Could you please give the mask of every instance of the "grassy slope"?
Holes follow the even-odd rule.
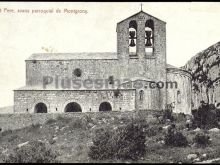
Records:
[[[28,127],[18,130],[11,132],[5,132],[0,135],[0,163],[2,160],[2,155],[8,153],[19,144],[23,143],[31,139],[35,139],[51,143],[52,148],[59,152],[58,160],[65,163],[74,162],[96,162],[88,158],[89,147],[92,143],[92,138],[94,130],[101,127],[109,127],[113,128],[131,121],[131,118],[123,116],[117,115],[112,116],[103,114],[104,115],[93,117],[88,117],[89,115],[77,119],[73,121],[71,118],[64,118],[60,117],[55,120],[50,120],[45,124]],[[185,148],[173,148],[165,146],[162,144],[158,143],[162,138],[164,134],[163,131],[157,133],[157,135],[146,138],[147,153],[143,160],[139,160],[139,162],[180,162],[190,162],[186,158],[188,154],[195,153],[199,155],[206,153],[208,157],[206,159],[218,158],[220,154],[220,133],[211,133],[212,144],[208,147],[204,148],[196,148],[195,146],[191,145]],[[181,129],[184,134],[189,140],[192,144],[192,139],[195,134],[195,131],[189,131],[183,130],[182,126],[185,122],[179,122],[177,125],[177,129]],[[156,120],[151,117],[147,117],[143,115],[138,115],[144,118],[148,121],[151,127],[156,129],[160,126],[164,126],[165,125],[158,124]],[[105,162],[119,162],[121,161],[107,160]],[[54,138],[55,136],[55,140],[51,140]]]

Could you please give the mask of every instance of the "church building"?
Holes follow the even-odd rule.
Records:
[[[26,85],[18,89],[14,90],[14,113],[54,113],[77,112],[121,111],[146,110],[161,110],[166,108],[169,104],[173,106],[173,111],[178,113],[182,112],[186,114],[191,114],[191,74],[185,70],[167,64],[166,43],[166,22],[148,14],[141,10],[141,11],[117,23],[116,31],[117,33],[117,52],[81,53],[48,53],[32,54],[26,61]],[[177,53],[176,58],[179,58]]]

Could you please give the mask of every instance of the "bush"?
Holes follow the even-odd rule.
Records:
[[[50,120],[49,118],[46,122],[46,124],[52,124],[56,122],[56,120],[52,118]]]
[[[185,114],[181,112],[182,113],[175,114],[177,115],[173,118],[177,119],[175,121],[181,122],[182,121],[186,121],[186,114]]]
[[[5,157],[3,161],[6,163],[45,163],[58,162],[54,160],[57,158],[57,154],[47,147],[45,143],[37,141],[31,141],[31,142],[19,148],[20,147],[15,148],[12,153]]]
[[[203,147],[207,146],[210,142],[210,137],[207,135],[203,133],[199,132],[200,133],[197,133],[193,139],[193,140],[198,146]]]
[[[9,130],[2,131],[1,134],[2,136],[6,136],[7,135],[12,134],[13,131],[9,129]]]
[[[106,159],[113,159],[132,160],[136,160],[145,155],[145,135],[144,128],[147,126],[143,124],[143,122],[139,123],[135,123],[133,122],[126,125],[119,127],[114,130],[110,130],[112,129],[106,130],[102,129],[97,131],[95,135],[95,139],[93,139],[93,146],[90,147],[89,156],[90,158],[95,159],[103,160]]]
[[[198,128],[210,129],[215,127],[219,127],[218,123],[219,117],[219,113],[217,109],[214,109],[213,105],[211,103],[210,105],[202,103],[198,109],[192,111],[193,119],[193,127],[195,128],[200,127]]]
[[[175,131],[175,128],[169,128],[167,134],[166,132],[164,140],[165,144],[166,145],[176,147],[184,147],[188,145],[188,143],[187,139],[181,132],[177,131]]]
[[[62,115],[58,115],[56,118],[57,121],[59,122],[59,121],[67,124],[73,120],[69,117],[64,116]]]
[[[163,111],[163,122],[167,120],[168,118],[172,123],[174,121],[173,112],[173,108],[172,104],[167,104],[165,109]]]
[[[163,130],[163,128],[158,126],[150,126],[150,127],[146,129],[146,134],[148,137],[152,137],[157,135],[157,134]]]
[[[98,160],[98,159],[101,160],[111,158],[113,157],[113,153],[109,147],[107,146],[109,145],[108,142],[110,138],[111,134],[110,135],[110,130],[106,130],[103,128],[96,130],[95,137],[93,139],[93,145],[91,146],[88,154],[90,158]]]

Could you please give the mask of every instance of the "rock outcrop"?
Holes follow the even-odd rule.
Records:
[[[196,109],[199,105],[202,100],[210,104],[220,105],[220,42],[217,43],[202,51],[197,54],[188,61],[185,66],[181,67],[181,68],[191,72],[192,76],[192,109]]]

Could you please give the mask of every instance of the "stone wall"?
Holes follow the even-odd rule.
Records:
[[[176,88],[174,85],[174,83],[172,89],[171,87],[168,83],[167,86],[167,102],[168,104],[173,103],[172,105],[174,106],[173,112],[178,113],[182,112],[183,113],[187,114],[191,114],[191,104],[192,100],[191,89],[191,82],[192,78],[190,74],[184,71],[182,71],[179,69],[170,68],[168,69],[167,78],[167,82],[176,82],[177,84]]]
[[[59,84],[58,88],[61,89],[61,80],[68,78],[72,80],[79,80],[83,81],[89,79],[93,81],[99,79],[104,80],[108,80],[110,76],[113,76],[115,80],[117,79],[121,80],[122,83],[124,79],[142,78],[151,80],[155,80],[157,78],[156,75],[158,75],[155,70],[156,62],[154,59],[147,60],[133,59],[125,60],[121,61],[115,60],[69,60],[71,61],[63,60],[56,60],[58,61],[50,60],[49,61],[43,60],[36,60],[35,62],[31,61],[26,61],[26,86],[39,86],[43,89],[43,77],[49,76],[53,78],[53,82],[49,85],[55,87],[55,80],[57,75]],[[74,70],[78,68],[82,71],[81,77],[78,77],[73,74]],[[160,80],[164,78],[162,76]]]
[[[117,98],[115,95],[115,90],[19,90],[14,92],[14,113],[34,113],[35,105],[41,102],[47,105],[47,113],[60,113],[64,112],[66,105],[71,102],[76,102],[81,106],[82,112],[99,112],[99,107],[102,102],[109,102],[111,105],[113,111],[128,111],[135,110],[135,90],[130,90],[128,89],[124,90],[119,90],[120,94]]]
[[[29,86],[39,86],[43,87],[43,77],[45,76],[49,76],[55,79],[55,76],[58,76],[60,80],[65,78],[78,79],[80,78],[81,80],[90,79],[107,79],[112,75],[116,77],[117,77],[118,70],[117,63],[118,65],[117,60],[91,60],[87,59],[89,60],[42,60],[30,61],[26,61],[26,85]],[[76,69],[79,68],[82,72],[81,77],[78,77],[73,74],[74,70]],[[55,81],[53,81],[54,85]]]

